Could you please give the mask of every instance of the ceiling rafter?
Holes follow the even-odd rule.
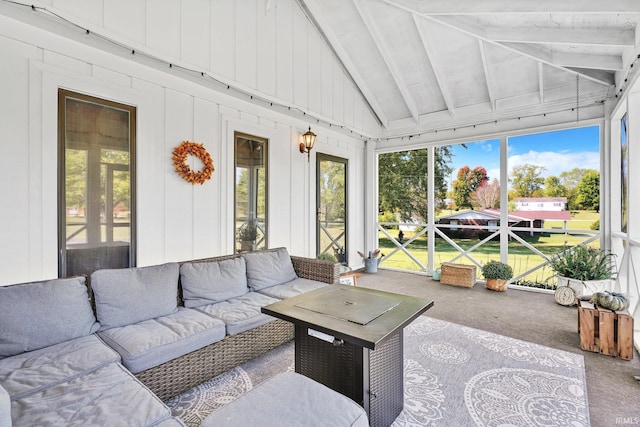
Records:
[[[393,59],[389,48],[384,38],[378,29],[379,27],[376,23],[369,8],[364,3],[362,0],[352,0],[366,27],[369,33],[373,39],[382,58],[389,70],[395,83],[398,88],[403,99],[415,122],[419,123],[419,113],[410,91],[402,78],[402,74],[399,70]]]
[[[467,20],[463,20],[459,18],[450,16],[434,16],[420,12],[419,10],[409,8],[403,5],[403,0],[379,0],[388,4],[399,8],[407,12],[441,24],[479,39],[491,44],[502,47],[528,57],[534,60],[539,61],[558,69],[574,74],[578,73],[581,77],[599,84],[609,86],[613,83],[613,77],[603,80],[592,75],[575,70],[559,64],[555,62],[553,56],[540,49],[534,50],[532,46],[523,44],[515,43],[512,44],[497,42],[488,38],[485,29]],[[583,66],[581,68],[593,68]],[[567,57],[562,59],[568,59]]]
[[[335,35],[325,30],[330,27],[323,21],[322,16],[315,0],[296,0],[299,5],[315,29],[326,42],[328,48],[332,50],[345,72],[353,81],[357,89],[361,93],[364,100],[384,128],[388,128],[389,124],[389,120],[383,109],[378,103],[375,96],[368,88],[365,81],[359,73],[357,68],[339,42]]]
[[[610,70],[614,71],[622,69],[622,60],[619,56],[609,55],[594,55],[554,52],[536,45],[504,43],[500,45],[530,57],[538,58],[541,61],[548,64],[563,68],[572,67],[587,69],[591,69]]]
[[[484,42],[479,39],[478,43],[484,71],[487,89],[489,97],[491,107],[491,111],[495,111],[496,105],[495,94],[494,96],[493,89],[494,85],[493,83],[493,79],[489,70],[487,57]]]
[[[538,64],[538,71],[539,91],[540,103],[543,104],[544,102],[544,66],[540,61]]]
[[[636,0],[609,0],[605,1],[599,0],[547,0],[525,1],[501,0],[458,0],[454,1],[448,0],[398,0],[398,4],[422,14],[435,15],[470,15],[523,14],[556,13],[607,14],[629,13],[640,12],[640,3]]]
[[[493,41],[500,42],[526,43],[533,44],[591,45],[596,46],[625,47],[629,47],[633,48],[635,45],[635,30],[580,29],[548,28],[543,28],[537,27],[530,30],[526,30],[522,28],[507,28],[485,27],[485,33],[487,38]]]
[[[439,70],[438,63],[438,55],[431,41],[424,28],[419,21],[420,17],[412,13],[412,17],[431,66],[442,96],[451,116],[455,114],[455,107],[451,93],[447,85],[445,75]]]

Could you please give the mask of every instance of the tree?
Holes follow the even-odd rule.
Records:
[[[537,192],[541,191],[544,183],[544,179],[541,175],[546,168],[542,166],[530,164],[523,164],[525,165],[516,166],[512,169],[511,174],[510,181],[514,190],[518,197],[532,197]]]
[[[378,162],[379,172],[379,210],[399,213],[401,222],[415,219],[426,222],[427,217],[428,153],[427,149],[380,154]],[[447,190],[447,178],[452,170],[451,165],[452,153],[448,146],[434,148],[434,161],[435,167],[434,176],[435,186],[434,190],[437,206],[446,198]]]
[[[458,208],[473,208],[471,199],[474,192],[480,187],[487,184],[488,179],[486,169],[480,166],[476,166],[472,171],[468,166],[462,166],[457,173],[457,180],[453,182],[454,199]]]
[[[556,176],[550,176],[545,179],[545,188],[544,193],[546,197],[565,197],[567,194],[567,189],[561,184],[560,179]]]
[[[599,211],[600,183],[600,174],[594,170],[590,170],[585,173],[577,186],[576,193],[576,201],[577,205],[584,209],[594,210]]]
[[[484,185],[479,186],[473,194],[471,199],[473,206],[480,209],[487,208],[496,208],[500,206],[500,186],[498,181],[495,177],[490,184]]]
[[[566,188],[567,192],[566,194],[567,200],[568,210],[575,210],[580,209],[576,201],[577,197],[577,188],[584,175],[590,170],[588,169],[574,168],[573,170],[567,171],[562,172],[559,177],[560,183],[562,185]]]

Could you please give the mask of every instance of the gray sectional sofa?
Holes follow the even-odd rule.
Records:
[[[145,267],[113,270],[100,270],[93,273],[88,288],[84,276],[0,287],[0,425],[120,425],[125,419],[127,425],[146,426],[182,426],[182,421],[173,417],[163,401],[294,338],[291,324],[260,313],[261,306],[338,281],[338,267],[332,263],[308,258],[291,257],[283,247],[265,251]]]

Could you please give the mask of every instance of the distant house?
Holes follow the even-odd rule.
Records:
[[[522,211],[566,211],[567,201],[566,197],[540,197],[538,198],[514,198],[515,206],[515,211],[521,212]]]
[[[483,238],[489,234],[497,231],[500,224],[500,211],[492,209],[485,209],[480,211],[467,211],[441,217],[437,219],[437,224],[448,225],[448,227],[442,229],[444,233],[450,236],[470,238]],[[510,227],[543,228],[545,220],[559,221],[563,221],[564,225],[563,229],[567,229],[567,222],[571,219],[569,211],[564,210],[562,211],[517,211],[508,212],[508,222]],[[479,226],[484,228],[476,228],[473,226]],[[534,235],[533,230],[528,233]]]

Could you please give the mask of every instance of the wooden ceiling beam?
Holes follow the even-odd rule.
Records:
[[[532,28],[528,30],[523,28],[508,28],[486,27],[485,32],[487,38],[493,41],[500,42],[526,43],[533,44],[550,44],[598,46],[613,47],[628,47],[633,48],[635,45],[635,30],[580,29],[550,28]]]
[[[430,38],[421,22],[419,22],[420,18],[414,14],[412,16],[423,46],[427,54],[429,60],[441,93],[448,110],[451,115],[455,114],[455,107],[451,93],[451,91],[448,87],[445,74],[440,70],[438,56],[437,52]]]
[[[495,111],[496,106],[495,97],[493,90],[493,81],[488,65],[488,59],[487,61],[485,46],[483,41],[479,39],[478,41],[485,77],[486,85],[492,111]]]
[[[343,48],[336,36],[327,30],[331,27],[323,19],[323,15],[320,11],[315,0],[296,0],[302,10],[309,20],[312,25],[326,44],[328,48],[332,51],[344,72],[353,82],[354,86],[360,93],[364,101],[378,121],[381,126],[387,128],[389,124],[389,120],[383,109],[378,103],[375,96],[369,89],[355,64],[351,61],[350,57]]]
[[[468,20],[453,16],[434,16],[422,13],[403,5],[404,0],[380,0],[386,3],[399,8],[413,14],[438,23],[494,45],[499,46],[530,58],[536,61],[542,62],[553,67],[572,74],[578,74],[588,80],[604,85],[609,86],[610,84],[609,80],[602,80],[590,74],[582,73],[575,71],[575,70],[559,64],[556,62],[567,58],[554,58],[554,56],[550,51],[541,49],[534,45],[515,43],[503,43],[492,40],[487,36],[485,28]],[[585,68],[593,68],[591,67],[582,67]]]
[[[577,14],[611,14],[640,12],[640,3],[636,0],[549,0],[524,1],[502,0],[431,0],[427,1],[421,0],[393,0],[399,5],[405,8],[413,10],[417,13],[435,16],[440,15],[475,15],[518,14]]]
[[[400,92],[402,98],[415,122],[419,123],[419,113],[417,107],[410,91],[404,81],[401,73],[393,58],[393,54],[387,44],[385,38],[381,33],[377,24],[370,10],[363,0],[352,0],[356,9],[361,17],[367,30],[373,39],[382,58],[390,72],[393,79]]]

